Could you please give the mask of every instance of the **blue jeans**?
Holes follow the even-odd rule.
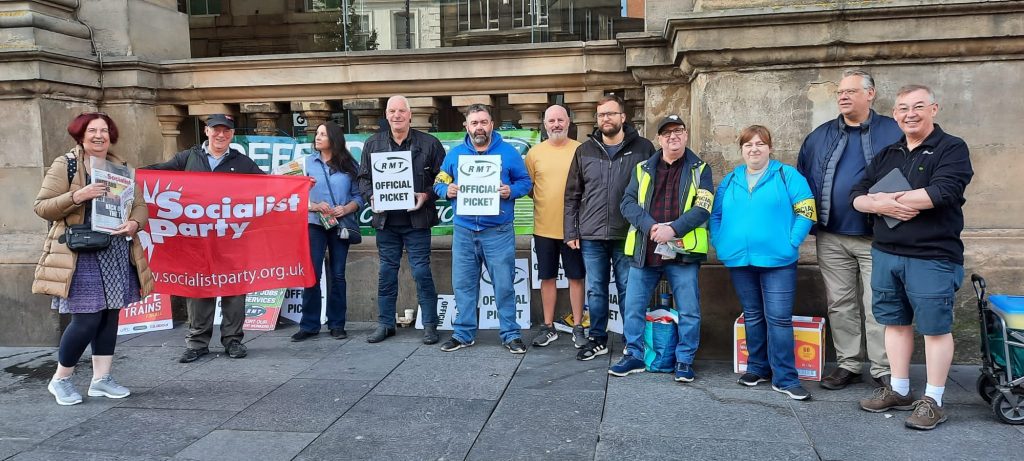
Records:
[[[511,223],[478,231],[474,231],[455,225],[452,246],[452,278],[457,314],[452,323],[454,331],[453,337],[462,342],[466,343],[474,340],[478,325],[478,312],[479,286],[481,282],[482,264],[486,264],[494,289],[495,299],[499,320],[501,341],[505,343],[521,337],[520,327],[517,322],[517,316],[514,287],[515,263],[515,239],[513,227]]]
[[[770,268],[748,266],[728,268],[738,298],[743,308],[747,347],[749,354],[747,371],[762,377],[771,376],[772,384],[781,389],[788,389],[800,385],[795,365],[792,314],[796,283],[796,263],[785,266]]]
[[[609,315],[608,300],[608,289],[610,281],[610,271],[614,268],[620,309],[623,301],[626,297],[626,289],[628,277],[630,270],[629,258],[623,253],[625,240],[580,240],[585,269],[587,286],[586,303],[588,309],[590,322],[589,337],[595,341],[606,345],[608,338],[607,328]]]
[[[317,224],[309,224],[308,229],[311,257],[316,280],[314,285],[303,290],[302,303],[302,314],[299,325],[301,331],[316,332],[320,331],[321,293],[320,283],[323,263],[328,252],[328,292],[326,313],[328,329],[344,329],[347,309],[347,287],[345,277],[345,266],[350,245],[347,240],[341,240],[337,234],[337,228],[327,229]]]
[[[623,332],[626,343],[626,354],[643,361],[644,353],[644,337],[646,322],[646,312],[653,293],[663,274],[669,282],[679,317],[677,328],[679,339],[675,349],[676,362],[691,364],[699,344],[701,315],[699,301],[698,279],[699,263],[685,264],[670,263],[660,266],[638,268],[631,266],[624,304],[621,304],[623,317]]]
[[[378,284],[378,296],[379,326],[394,328],[396,324],[396,306],[398,290],[398,277],[403,249],[407,251],[408,259],[417,288],[417,300],[422,310],[421,317],[423,325],[434,325],[438,324],[437,311],[437,295],[430,267],[431,241],[430,229],[416,229],[408,225],[398,226],[387,225],[376,232],[376,242],[380,260],[380,266]]]

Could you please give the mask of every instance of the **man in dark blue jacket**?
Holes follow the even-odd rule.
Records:
[[[867,167],[864,179],[851,190],[852,205],[859,211],[896,219],[891,223],[880,217],[874,220],[873,267],[871,286],[873,293],[873,314],[885,328],[885,347],[891,362],[891,385],[877,388],[871,397],[860,401],[861,408],[875,413],[893,409],[914,411],[904,422],[908,428],[930,430],[948,419],[942,400],[954,350],[952,331],[954,297],[963,280],[964,246],[960,236],[964,226],[964,190],[974,176],[968,148],[962,139],[945,133],[933,120],[939,108],[931,89],[922,85],[906,85],[898,92],[893,115],[906,137],[881,152]],[[914,351],[914,328],[924,336],[927,382],[923,397],[916,401],[911,394],[909,374],[910,359]],[[904,177],[910,190],[895,188],[872,193],[871,187],[896,172]]]
[[[452,246],[452,278],[457,314],[452,323],[454,331],[452,337],[442,345],[441,351],[451,352],[474,344],[478,321],[479,286],[481,279],[481,263],[486,265],[494,290],[502,343],[513,354],[526,353],[518,323],[514,287],[515,265],[515,238],[513,224],[514,201],[530,192],[532,183],[522,158],[516,148],[503,141],[500,134],[493,132],[493,121],[490,108],[482,104],[472,104],[466,110],[466,136],[463,144],[453,147],[445,159],[435,181],[434,187],[435,195],[449,198],[455,212]],[[459,195],[469,193],[471,188],[481,195],[497,195],[490,197],[474,197],[483,206],[485,201],[498,200],[497,214],[472,213],[460,208]],[[479,191],[489,187],[481,184],[470,184],[469,177],[492,177],[496,172],[499,177],[500,185],[495,192]],[[500,156],[500,171],[494,171],[494,165],[489,159],[483,158],[473,161],[475,156]],[[460,189],[460,177],[467,183]],[[462,164],[460,158],[470,158]]]
[[[884,328],[875,319],[871,311],[871,228],[867,217],[852,207],[849,194],[852,187],[863,179],[865,168],[878,153],[901,138],[902,133],[893,119],[877,113],[870,108],[876,96],[873,78],[865,71],[851,70],[844,73],[836,93],[841,115],[821,125],[806,137],[798,156],[798,170],[809,182],[816,201],[818,216],[816,228],[816,255],[826,289],[829,321],[837,356],[838,367],[821,381],[821,388],[837,390],[860,380],[865,358],[871,362],[870,375],[878,384],[890,373],[884,345]]]
[[[678,313],[677,326],[679,338],[669,361],[675,363],[675,382],[692,382],[695,377],[692,364],[699,343],[701,319],[698,290],[698,271],[708,252],[708,236],[707,223],[713,203],[712,170],[696,154],[686,147],[688,137],[685,124],[678,115],[669,115],[658,124],[658,135],[662,148],[648,160],[636,166],[620,205],[621,214],[631,225],[625,244],[625,254],[632,257],[625,299],[621,302],[624,325],[623,332],[626,342],[626,354],[607,372],[615,377],[645,371],[644,346],[645,314],[654,289],[664,275],[675,297],[675,308]]]

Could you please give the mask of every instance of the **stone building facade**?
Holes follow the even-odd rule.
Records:
[[[651,122],[668,113],[679,113],[690,123],[691,147],[712,164],[716,180],[742,160],[734,141],[740,129],[755,122],[772,128],[780,160],[792,164],[804,135],[838,113],[833,95],[844,68],[865,67],[876,76],[879,98],[874,109],[890,112],[896,88],[911,82],[932,85],[942,106],[938,118],[944,129],[964,138],[971,148],[976,177],[967,192],[966,223],[967,271],[985,274],[993,291],[1024,292],[1024,211],[1021,152],[1013,137],[1024,110],[1016,90],[1024,71],[1024,2],[951,0],[873,1],[646,0],[646,32],[617,34],[615,40],[361,52],[190,58],[189,21],[172,0],[0,1],[0,112],[0,180],[6,193],[0,217],[0,344],[53,344],[59,336],[60,319],[48,310],[49,300],[30,293],[30,283],[47,224],[32,214],[31,206],[46,167],[72,144],[63,127],[78,112],[100,109],[120,123],[122,138],[114,150],[137,164],[153,163],[194,142],[198,120],[211,113],[235,113],[256,133],[289,123],[292,111],[304,114],[311,124],[347,109],[358,122],[350,130],[372,129],[387,95],[404,94],[411,98],[416,126],[426,128],[456,108],[480,101],[499,104],[502,116],[524,127],[539,127],[541,113],[550,100],[564,101],[583,136],[594,127],[594,102],[608,91],[622,94],[630,105],[630,119],[653,139]],[[731,322],[740,312],[724,269],[713,261],[702,272],[704,356],[724,357],[731,339]],[[825,304],[812,241],[802,246],[797,313],[825,315]],[[958,361],[976,356],[976,313],[970,288],[959,293],[957,311]],[[376,286],[376,259],[372,243],[350,253],[350,286]],[[435,238],[434,273],[442,293],[450,287],[449,239]],[[375,316],[374,290],[350,292],[350,319],[369,320]],[[413,304],[414,292],[404,286],[399,303]],[[517,242],[524,258],[528,251],[528,239]]]

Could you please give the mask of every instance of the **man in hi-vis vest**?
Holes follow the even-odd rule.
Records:
[[[675,348],[675,382],[691,382],[695,376],[691,365],[699,343],[701,321],[698,290],[698,272],[701,262],[706,260],[709,238],[707,226],[713,201],[712,169],[687,147],[688,136],[685,124],[678,115],[669,115],[658,124],[658,136],[662,148],[648,160],[637,165],[620,205],[621,213],[631,225],[625,245],[625,254],[632,257],[625,299],[622,305],[626,354],[608,370],[614,377],[645,371],[644,349],[645,314],[653,292],[663,275],[669,282],[678,314],[678,342]]]

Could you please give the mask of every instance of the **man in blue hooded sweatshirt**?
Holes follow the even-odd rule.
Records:
[[[514,200],[529,193],[532,184],[523,159],[513,146],[503,141],[499,133],[493,132],[493,120],[490,107],[482,104],[473,104],[467,108],[465,125],[467,133],[464,143],[451,149],[445,158],[434,185],[435,194],[451,199],[455,214],[452,247],[452,278],[457,314],[452,323],[454,331],[452,337],[440,347],[442,351],[449,352],[474,345],[478,321],[477,306],[482,263],[486,265],[494,290],[500,326],[500,337],[503,344],[513,354],[526,353],[517,319],[514,288],[515,260],[515,238],[513,224]],[[500,155],[501,165],[499,194],[500,198],[499,213],[492,216],[461,214],[456,203],[459,191],[459,157],[473,155]]]

